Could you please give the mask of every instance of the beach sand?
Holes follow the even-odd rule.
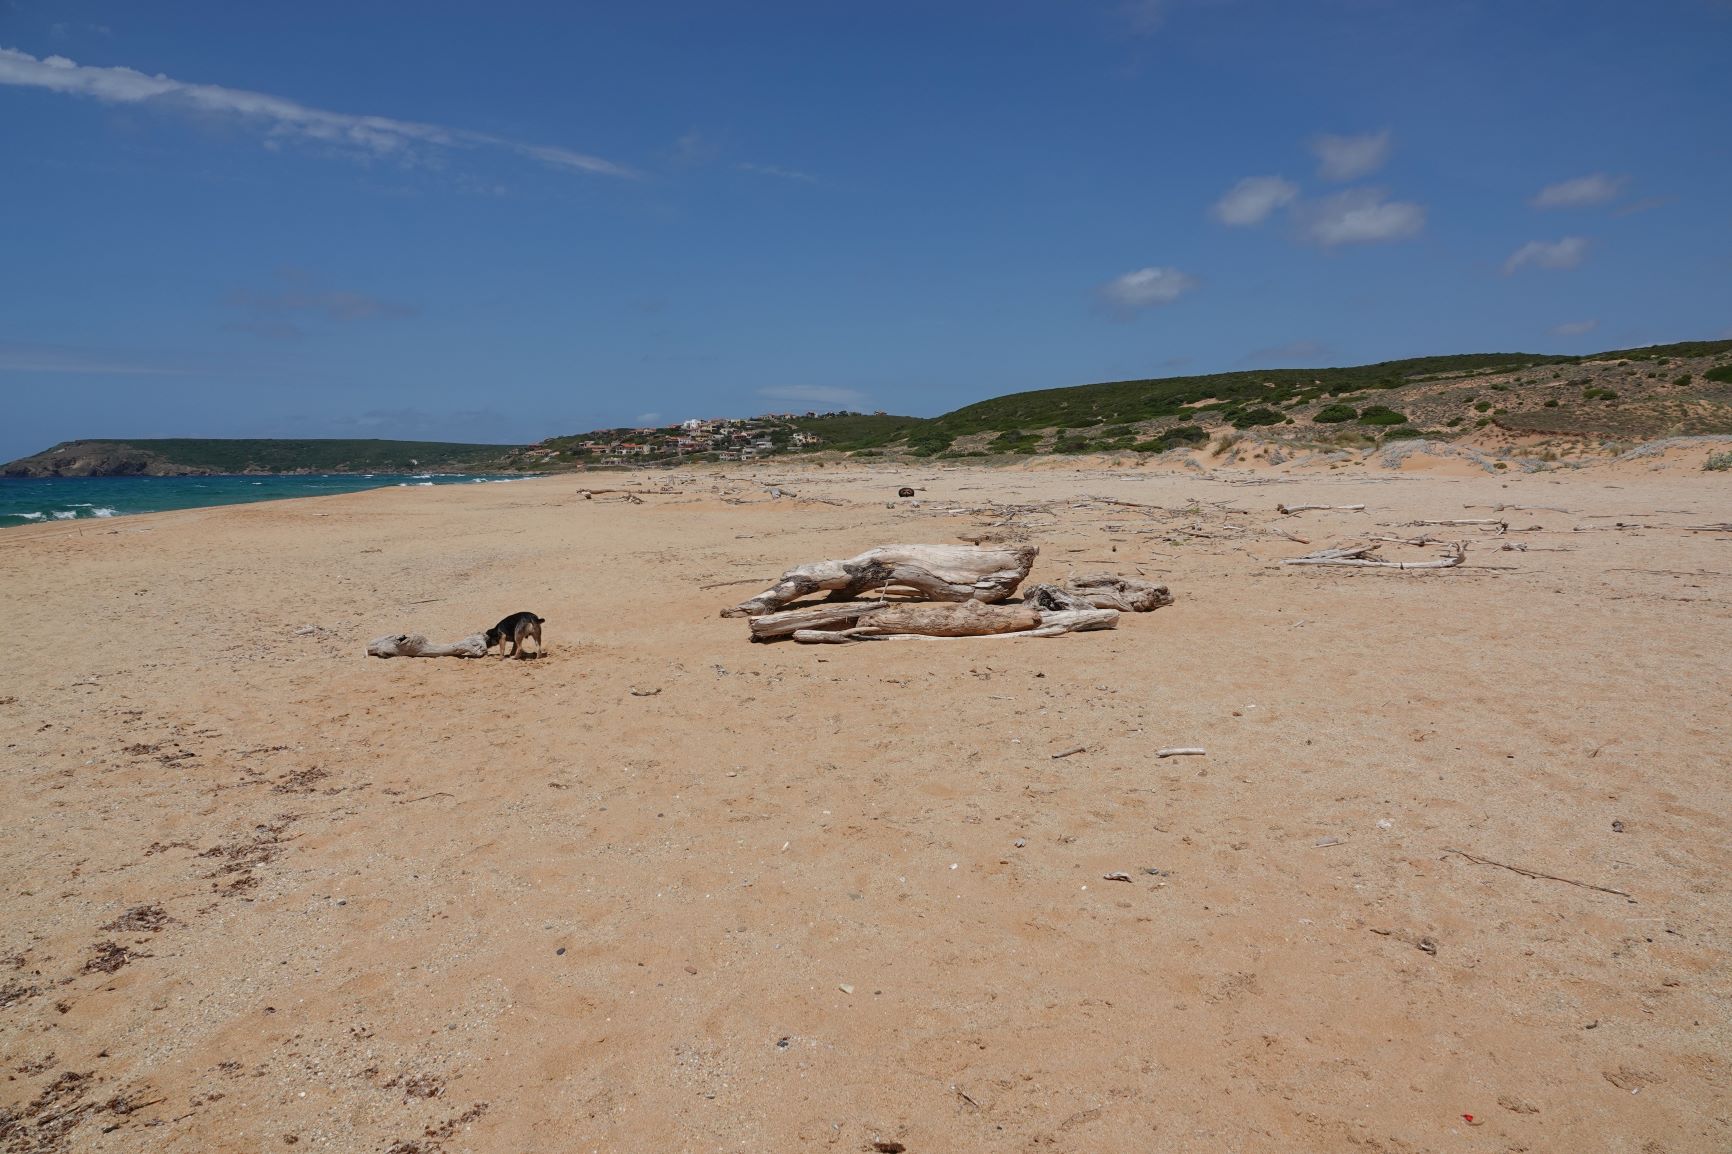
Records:
[[[1732,1147],[1732,731],[1732,534],[1675,529],[1729,518],[1726,475],[1636,466],[1501,477],[1452,463],[1448,471],[1327,472],[942,468],[674,473],[675,494],[582,500],[580,485],[659,487],[669,474],[409,489],[12,530],[0,536],[0,613],[17,646],[0,675],[5,794],[0,909],[0,1146],[9,1151],[698,1151],[794,1149],[953,1151],[1724,1151]],[[841,646],[750,645],[745,622],[716,616],[791,565],[898,541],[951,542],[996,520],[987,502],[1051,502],[1018,522],[1042,548],[1034,579],[1108,569],[1167,581],[1177,603],[1099,634]],[[1430,531],[1472,542],[1467,566],[1434,573],[1280,568],[1277,559],[1361,534],[1415,535],[1410,520],[1497,516],[1535,532]],[[543,660],[368,659],[369,638],[408,630],[451,641],[522,608],[547,618]],[[1367,513],[1274,514],[1275,502],[1366,503]],[[1088,501],[1091,494],[1181,510],[1181,515]],[[1208,756],[1156,760],[1156,748],[1195,745]],[[763,480],[839,504],[767,495]],[[1500,502],[1570,509],[1490,512]]]

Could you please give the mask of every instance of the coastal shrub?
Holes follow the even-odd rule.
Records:
[[[1616,400],[1619,395],[1616,391],[1598,386],[1584,389],[1582,394],[1585,399],[1592,400],[1596,399],[1607,400]]]
[[[1706,380],[1722,383],[1732,383],[1732,363],[1715,367],[1704,372],[1702,377]]]
[[[1333,403],[1319,410],[1312,419],[1317,423],[1341,423],[1356,419],[1358,415],[1357,410],[1351,406],[1338,403]]]
[[[1392,428],[1383,434],[1384,440],[1394,440],[1420,438],[1434,435],[1424,430],[1408,426]]]
[[[1559,407],[1559,401],[1555,398],[1544,401],[1544,407],[1553,408]]]
[[[1447,426],[1453,427],[1461,425],[1464,419],[1462,416],[1458,415],[1449,419],[1446,423]]]
[[[1723,453],[1712,454],[1705,460],[1703,468],[1708,471],[1732,471],[1732,452],[1721,452]]]
[[[1401,412],[1382,406],[1369,406],[1362,410],[1358,419],[1360,424],[1378,426],[1390,426],[1408,423],[1408,417]]]
[[[1284,415],[1275,410],[1267,408],[1255,408],[1234,415],[1231,422],[1236,428],[1247,428],[1280,424],[1285,420]]]
[[[1166,431],[1156,438],[1140,443],[1133,447],[1142,452],[1165,452],[1173,449],[1201,443],[1208,439],[1208,434],[1200,427],[1193,425],[1180,425]]]
[[[1693,379],[1692,374],[1686,373],[1672,380],[1672,385],[1680,387],[1687,386],[1692,383]]]
[[[949,449],[954,439],[954,435],[932,428],[923,428],[911,433],[907,439],[907,445],[910,452],[918,456],[931,456]]]
[[[1479,412],[1487,412],[1493,407],[1490,401],[1479,401],[1474,404],[1474,409]]]

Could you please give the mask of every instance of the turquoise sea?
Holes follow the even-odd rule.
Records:
[[[130,514],[352,492],[383,487],[481,483],[514,479],[495,475],[426,474],[318,474],[300,475],[156,477],[0,478],[0,528],[25,524],[115,517]]]

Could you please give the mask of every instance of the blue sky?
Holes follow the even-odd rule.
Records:
[[[243,4],[0,0],[0,204],[8,234],[0,261],[0,460],[78,436],[392,436],[513,441],[606,425],[789,409],[851,407],[928,415],[1001,392],[1106,379],[1485,350],[1583,351],[1732,334],[1732,3],[1442,0],[1001,0],[995,3]]]

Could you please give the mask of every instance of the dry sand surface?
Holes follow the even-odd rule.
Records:
[[[1732,1148],[1732,732],[1732,533],[1678,529],[1729,518],[1726,475],[1625,469],[1527,476],[931,469],[757,474],[809,499],[774,499],[745,473],[678,475],[675,495],[580,500],[576,478],[361,494],[7,531],[0,539],[1,627],[16,645],[0,674],[5,799],[0,912],[0,1150],[441,1152],[823,1150],[1723,1152]],[[1041,545],[1035,580],[1106,568],[1168,581],[1178,602],[1107,632],[1052,638],[761,646],[717,612],[789,565],[898,541],[947,542],[997,520],[987,502],[1051,504],[1004,527]],[[1430,573],[1279,568],[1278,558],[1368,533],[1413,534],[1412,519],[1480,516],[1541,532],[1440,531],[1472,543],[1467,566]],[[368,659],[366,640],[400,630],[451,641],[520,608],[547,617],[542,660]],[[1368,512],[1276,516],[1275,502],[1366,503]],[[1171,745],[1206,746],[1206,758],[1155,759]],[[902,483],[923,487],[918,503],[886,501]]]

